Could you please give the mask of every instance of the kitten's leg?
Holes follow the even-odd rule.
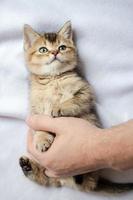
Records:
[[[85,83],[83,87],[79,88],[79,91],[76,92],[73,97],[67,100],[63,101],[60,102],[60,105],[55,106],[54,110],[53,108],[53,112],[52,116],[78,116],[78,117],[87,112],[88,114],[94,105],[94,101],[93,94],[91,92],[90,86],[87,86],[89,85]]]
[[[54,139],[54,136],[51,134],[47,132],[43,131],[35,131],[34,133],[33,131],[34,137],[33,141],[35,146],[38,151],[43,152],[47,150],[48,150],[48,149],[51,145]]]
[[[89,173],[81,175],[73,176],[75,177],[70,177],[60,178],[61,187],[62,186],[64,186],[72,188],[78,190],[87,192],[96,190],[97,188],[99,176],[98,173],[94,172],[93,173]]]
[[[84,191],[88,192],[91,191],[95,191],[97,187],[99,178],[99,176],[97,172],[91,172],[93,173],[88,173],[83,175],[83,181],[80,187],[81,190]]]
[[[98,180],[98,176],[94,173],[92,173],[81,175],[79,176],[83,176],[83,180],[82,183],[78,183],[76,182],[74,177],[62,178],[50,178],[45,175],[45,168],[41,166],[36,162],[32,160],[25,156],[24,156],[19,159],[19,163],[22,169],[25,176],[31,180],[38,183],[38,184],[46,186],[53,186],[58,187],[65,186],[70,187],[74,189],[78,189],[79,190],[89,192],[87,191],[92,191],[96,189]]]
[[[36,162],[32,160],[25,156],[24,156],[19,159],[19,163],[22,169],[25,176],[31,180],[37,182],[37,183],[45,186],[49,186],[49,185],[58,187],[61,186],[60,180],[56,178],[50,178],[45,175],[45,171],[44,167],[41,166]]]
[[[48,178],[49,177],[45,176],[44,172],[44,168],[42,167],[36,162],[32,160],[25,156],[24,156],[19,159],[19,163],[22,169],[25,176],[34,181],[40,184],[44,185],[48,185]]]

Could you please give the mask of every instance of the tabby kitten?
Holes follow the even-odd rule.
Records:
[[[30,89],[30,96],[31,114],[43,114],[48,115],[53,117],[66,116],[70,116],[82,118],[87,120],[91,123],[99,127],[100,125],[98,118],[95,111],[95,102],[93,93],[90,84],[83,79],[76,71],[77,63],[78,61],[76,47],[73,40],[72,34],[72,30],[70,20],[56,33],[46,33],[41,35],[36,32],[28,25],[24,25],[24,46],[26,63],[30,73],[31,86]],[[45,175],[45,169],[34,161],[25,156],[22,156],[19,161],[23,171],[25,175],[30,179],[40,184],[47,186],[61,186],[65,185],[73,188],[85,191],[96,190],[102,190],[110,192],[120,192],[129,190],[133,189],[133,184],[116,184],[105,180],[100,177],[100,172],[89,173],[72,177],[64,178],[50,178]],[[38,151],[45,152],[49,148],[52,143],[54,139],[54,135],[50,133],[41,130],[39,131],[34,131],[34,144]]]
[[[32,114],[43,114],[48,115],[53,117],[64,116],[71,116],[76,117],[83,118],[87,120],[93,124],[99,127],[99,122],[97,116],[95,112],[95,103],[93,93],[89,84],[89,83],[82,79],[76,71],[77,63],[77,54],[76,47],[73,40],[72,34],[72,30],[70,20],[56,33],[46,33],[41,35],[36,32],[28,25],[24,25],[24,45],[25,57],[28,69],[30,72],[30,79],[31,83],[30,92],[30,100],[31,110],[30,108]],[[97,173],[91,173],[87,174],[63,179],[57,178],[50,178],[45,175],[45,169],[36,162],[24,156],[20,158],[20,165],[25,175],[29,178],[43,185],[48,186],[64,186],[62,185],[68,186],[82,190],[94,190],[97,185],[98,177]],[[49,148],[52,143],[54,139],[53,134],[41,130],[39,131],[34,131],[34,144],[38,151],[45,152]]]

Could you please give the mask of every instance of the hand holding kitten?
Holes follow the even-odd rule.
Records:
[[[52,118],[45,116],[38,115],[34,115],[26,120],[29,127],[36,130],[43,130],[52,132],[56,134],[55,140],[50,148],[47,152],[43,153],[39,153],[34,147],[32,141],[33,137],[30,131],[28,137],[28,150],[31,155],[43,166],[47,169],[46,174],[51,177],[59,177],[80,174],[97,170],[104,168],[111,168],[119,171],[124,170],[131,169],[133,166],[132,158],[133,144],[133,137],[132,133],[133,129],[133,119],[127,122],[113,127],[108,129],[101,129],[96,127],[85,120],[78,118],[68,117]]]
[[[47,169],[46,174],[53,177],[66,176],[74,175],[96,170],[102,168],[106,167],[102,152],[103,148],[101,144],[101,135],[103,131],[102,129],[96,127],[85,120],[77,118],[68,117],[54,118],[39,115],[35,115],[32,117],[28,118],[27,122],[30,127],[35,130],[43,130],[51,132],[56,134],[53,144],[47,152],[39,153],[35,148],[32,142],[33,136],[31,132],[29,132],[28,137],[28,150],[31,155],[43,166]]]

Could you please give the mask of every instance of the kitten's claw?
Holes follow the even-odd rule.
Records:
[[[51,144],[47,141],[41,141],[43,142],[38,142],[36,145],[36,149],[41,152],[43,152],[47,151]]]
[[[41,138],[43,139],[39,138],[35,141],[35,145],[36,149],[40,152],[44,152],[48,150],[52,143],[53,143],[54,137],[55,136],[49,134],[44,137],[46,138]]]
[[[52,111],[51,115],[54,117],[60,117],[61,115],[61,109],[60,109],[57,107],[55,107]]]

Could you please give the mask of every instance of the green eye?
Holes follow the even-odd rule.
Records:
[[[48,52],[48,49],[45,47],[40,47],[39,50],[40,53],[44,53]]]
[[[60,45],[58,49],[61,51],[67,50],[65,49],[68,48],[64,45],[61,45],[61,47]]]

